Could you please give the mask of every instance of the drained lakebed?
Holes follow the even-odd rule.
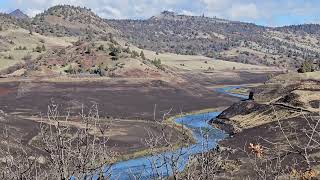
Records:
[[[110,166],[105,167],[105,171],[104,176],[113,179],[148,179],[171,176],[174,170],[181,172],[185,169],[189,162],[191,157],[194,155],[207,152],[217,147],[218,142],[222,140],[227,136],[225,132],[210,125],[210,121],[218,116],[221,112],[209,112],[206,113],[186,115],[175,119],[176,123],[189,129],[192,133],[195,143],[187,147],[180,147],[173,151],[165,152],[157,154],[129,160],[116,163]],[[214,91],[237,97],[243,99],[247,98],[247,96],[231,93],[230,90],[241,87],[242,86],[232,86],[228,87],[218,88]],[[92,179],[98,179],[98,176],[97,176]]]

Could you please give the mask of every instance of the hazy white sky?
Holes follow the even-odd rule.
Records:
[[[320,19],[317,15],[320,9],[320,0],[0,0],[0,11],[8,12],[13,10],[19,8],[31,16],[44,10],[51,6],[61,4],[67,4],[79,6],[85,6],[91,9],[99,15],[105,18],[130,18],[139,19],[146,18],[158,14],[164,10],[170,10],[181,14],[194,15],[200,15],[204,14],[210,17],[214,16],[233,20],[237,20],[256,23],[262,25],[278,26],[291,24],[312,23],[320,23]]]

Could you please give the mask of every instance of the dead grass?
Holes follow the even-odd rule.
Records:
[[[273,111],[272,109],[269,109],[265,111],[259,111],[253,112],[249,114],[245,115],[237,115],[229,119],[235,123],[242,129],[247,129],[256,127],[262,125],[272,122],[289,118],[297,117],[297,116],[301,115],[301,112],[289,111],[291,110],[284,109],[280,109],[274,112]]]
[[[252,65],[234,62],[225,61],[216,59],[208,58],[208,57],[193,55],[195,56],[189,55],[181,55],[170,53],[161,53],[157,54],[156,52],[148,50],[143,50],[145,55],[147,58],[152,60],[156,58],[161,59],[162,63],[163,64],[175,69],[177,69],[189,71],[199,71],[203,72],[208,70],[210,68],[215,70],[216,71],[217,71],[227,70],[232,71],[234,66],[236,70],[274,70],[274,68],[272,68],[265,66]],[[142,50],[132,45],[131,44],[130,49],[139,52]],[[119,43],[124,46],[125,42],[120,40],[119,39]]]
[[[291,72],[286,74],[282,74],[278,76],[275,77],[268,82],[270,83],[277,83],[288,84],[292,84],[300,82],[303,80],[315,80],[320,81],[320,71],[315,71],[317,72],[299,73],[295,72]]]
[[[46,49],[48,49],[56,47],[65,47],[73,44],[70,43],[76,41],[76,38],[64,37],[59,38],[57,37],[50,37],[39,35],[41,34],[34,33],[30,36],[29,31],[22,29],[8,29],[10,30],[2,31],[0,32],[0,36],[3,36],[15,43],[13,44],[12,44],[8,47],[9,51],[1,52],[0,53],[0,70],[7,68],[18,63],[24,62],[23,59],[26,55],[30,55],[34,58],[35,58],[41,54],[33,51],[33,49],[39,46],[45,45]],[[17,50],[15,49],[19,47],[25,47],[28,49],[24,50]],[[11,55],[14,59],[5,59],[4,57]]]

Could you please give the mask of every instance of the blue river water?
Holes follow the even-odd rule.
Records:
[[[210,151],[216,147],[218,142],[226,137],[226,134],[222,131],[211,126],[208,122],[218,116],[221,112],[211,112],[207,113],[188,115],[175,119],[176,123],[183,125],[191,130],[196,143],[187,147],[181,147],[174,151],[166,152],[139,158],[129,160],[116,163],[111,166],[105,167],[105,171],[104,175],[112,180],[143,179],[141,180],[155,179],[161,177],[165,177],[169,176],[173,174],[173,169],[180,172],[184,170],[188,163],[191,156],[201,153]],[[228,92],[230,90],[241,87],[239,86],[234,86],[230,87],[227,87],[215,89],[215,91],[244,99],[249,98],[245,96]],[[99,179],[96,175],[95,177],[89,179]]]
[[[234,93],[232,93],[229,91],[236,89],[243,87],[244,86],[239,85],[241,86],[229,86],[220,88],[216,88],[215,91],[218,92],[230,95],[231,96],[237,97],[243,99],[248,99],[248,96],[247,95],[243,95]]]

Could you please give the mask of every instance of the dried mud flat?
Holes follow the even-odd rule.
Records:
[[[159,134],[162,132],[154,121],[163,119],[163,115],[170,111],[166,118],[184,112],[191,112],[210,108],[211,109],[217,108],[220,109],[227,107],[240,99],[215,92],[213,89],[205,88],[201,82],[191,78],[192,83],[181,83],[150,79],[135,80],[123,78],[98,81],[49,81],[36,79],[25,81],[19,80],[0,82],[0,109],[9,115],[11,120],[10,126],[18,129],[26,144],[38,133],[38,122],[32,121],[27,117],[45,117],[48,109],[48,105],[52,103],[58,104],[60,113],[65,115],[68,110],[72,116],[78,115],[82,108],[87,109],[94,104],[98,105],[100,117],[106,119],[115,118],[111,127],[111,132],[122,132],[110,135],[109,143],[116,151],[128,153],[145,149],[144,139],[148,137],[147,129],[154,134]],[[174,143],[178,143],[179,132],[172,128],[168,128],[166,133],[170,134]],[[213,79],[212,82],[220,82],[225,77],[219,77],[219,79]]]
[[[60,106],[59,110],[62,115],[69,111],[75,116],[81,111],[83,104],[86,111],[93,104],[98,104],[100,118],[113,119],[111,127],[111,136],[108,143],[115,151],[122,153],[131,153],[146,148],[144,141],[148,136],[148,131],[156,135],[162,133],[160,127],[159,129],[153,119],[160,120],[163,118],[163,114],[171,110],[170,115],[178,114],[181,112],[188,112],[210,108],[227,107],[238,99],[215,93],[213,90],[205,89],[196,85],[188,85],[174,86],[166,82],[158,80],[146,81],[132,83],[125,80],[121,81],[81,82],[12,82],[0,83],[0,109],[10,116],[8,123],[1,123],[17,130],[17,138],[21,137],[24,141],[24,145],[28,146],[33,137],[39,132],[39,122],[30,120],[33,117],[46,117],[47,110],[50,103],[54,103]],[[166,134],[170,134],[172,142],[178,143],[179,132],[170,127],[166,129]]]
[[[82,105],[88,107],[95,103],[98,104],[101,116],[136,120],[154,120],[154,112],[156,112],[156,119],[161,119],[164,113],[168,111],[172,108],[171,115],[186,112],[211,108],[227,107],[238,99],[217,93],[212,90],[201,87],[190,85],[173,86],[162,81],[153,81],[134,84],[129,84],[125,82],[121,83],[119,82],[115,84],[106,82],[86,82],[68,83],[64,82],[58,83],[34,82],[22,82],[0,83],[0,87],[4,93],[0,94],[0,108],[7,113],[11,113],[27,115],[36,115],[47,112],[47,105],[53,102],[61,106],[60,110],[70,110],[76,114],[81,109]]]

